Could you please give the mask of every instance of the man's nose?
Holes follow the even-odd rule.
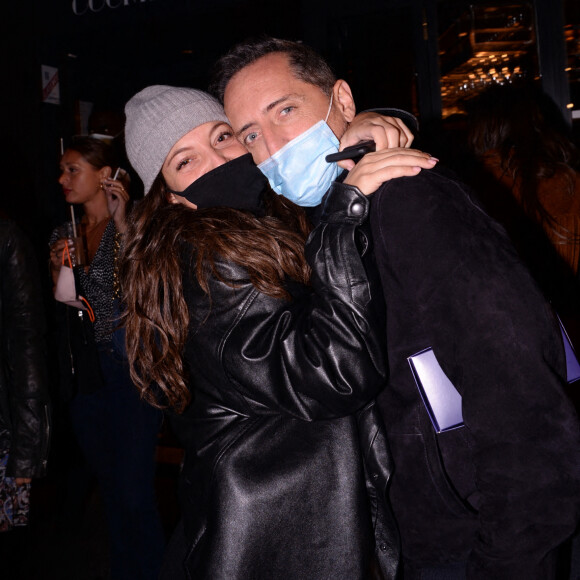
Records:
[[[267,128],[263,130],[263,141],[267,154],[267,158],[275,154],[279,150],[287,144],[289,140],[281,131],[274,128]]]

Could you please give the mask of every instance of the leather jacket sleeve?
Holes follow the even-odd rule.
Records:
[[[223,298],[237,302],[228,305],[226,316],[232,317],[232,308],[238,313],[220,344],[220,362],[234,387],[235,394],[228,390],[228,397],[239,397],[238,407],[246,407],[249,413],[285,413],[306,420],[345,416],[363,407],[384,385],[386,371],[383,356],[383,323],[377,312],[382,302],[380,287],[374,285],[367,276],[358,246],[359,227],[368,217],[369,201],[355,187],[336,183],[326,198],[320,225],[312,232],[304,251],[312,269],[311,288],[289,302],[269,297],[247,283],[245,296],[241,289],[233,299],[231,289]],[[212,290],[212,313],[214,325],[222,325]]]
[[[7,475],[13,477],[38,477],[45,474],[49,442],[50,423],[46,357],[46,346],[44,341],[45,321],[40,282],[33,249],[21,232],[12,223],[4,222],[1,226],[2,293],[1,297],[3,348],[2,398],[1,421],[10,433],[10,448]]]

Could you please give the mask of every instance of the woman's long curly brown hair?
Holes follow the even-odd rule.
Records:
[[[181,413],[191,399],[187,386],[183,352],[188,333],[189,310],[183,295],[181,252],[184,243],[194,247],[194,259],[192,266],[202,289],[209,294],[207,276],[215,274],[215,258],[224,259],[245,267],[254,286],[263,293],[278,298],[290,298],[285,287],[288,278],[308,285],[310,270],[304,258],[304,245],[311,228],[304,211],[284,198],[268,190],[265,194],[265,215],[257,218],[250,213],[226,208],[192,210],[167,202],[167,189],[161,174],[154,183],[148,195],[135,207],[130,219],[119,274],[125,305],[123,321],[126,332],[126,345],[132,379],[147,402],[159,408],[170,407]]]
[[[574,194],[576,172],[580,170],[580,152],[571,138],[570,131],[553,101],[534,84],[526,83],[510,85],[493,86],[467,104],[469,116],[468,144],[477,157],[482,157],[490,151],[498,151],[504,174],[509,175],[519,188],[522,208],[531,219],[545,225],[563,240],[575,238],[572,233],[565,231],[542,205],[539,194],[541,181],[560,173],[566,179],[569,196]]]

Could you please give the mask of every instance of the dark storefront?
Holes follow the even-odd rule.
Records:
[[[46,264],[48,255],[47,240],[53,228],[70,216],[58,182],[60,152],[73,135],[94,133],[113,138],[122,147],[125,102],[146,85],[161,84],[206,88],[214,62],[236,42],[262,34],[301,40],[319,50],[332,64],[338,76],[347,80],[354,92],[359,110],[380,106],[399,107],[417,115],[421,132],[416,144],[453,166],[451,137],[464,112],[464,103],[490,85],[524,77],[539,84],[554,101],[578,138],[580,126],[580,2],[576,0],[491,0],[472,2],[465,0],[297,0],[287,3],[256,0],[10,0],[2,9],[2,47],[4,80],[2,94],[4,184],[0,208],[20,225],[34,243],[43,275],[47,306],[52,302],[51,282]],[[182,451],[172,447],[167,498],[169,520],[175,516],[175,475]],[[57,456],[54,471],[66,468],[69,459],[56,442],[52,450]],[[39,492],[51,500],[59,483],[40,482]],[[134,177],[132,194],[139,196],[140,182]],[[56,364],[52,356],[50,371],[57,377]],[[47,541],[46,553],[54,547]],[[50,328],[52,315],[47,307]]]
[[[139,89],[154,82],[205,88],[214,61],[235,42],[262,33],[306,41],[330,59],[338,75],[351,83],[360,108],[385,105],[408,109],[419,117],[424,138],[439,127],[439,121],[461,108],[461,100],[491,82],[506,82],[519,76],[536,77],[571,120],[580,108],[579,80],[580,20],[577,2],[467,2],[463,0],[375,0],[360,2],[313,0],[286,4],[252,0],[69,0],[60,2],[14,2],[4,9],[5,117],[4,176],[8,176],[7,193],[3,194],[5,208],[40,240],[66,213],[56,181],[61,141],[75,134],[91,132],[113,134],[122,132],[124,103]]]

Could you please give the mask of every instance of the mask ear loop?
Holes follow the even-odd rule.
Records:
[[[326,124],[331,111],[333,100],[333,92],[332,91],[329,107],[324,121]]]

